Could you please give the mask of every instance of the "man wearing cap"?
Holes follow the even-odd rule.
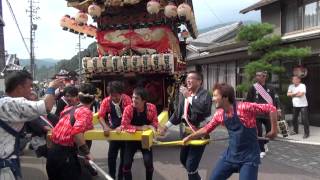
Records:
[[[267,71],[257,71],[256,74],[255,79],[256,77],[256,83],[252,85],[248,92],[247,96],[246,101],[251,102],[253,102],[261,104],[269,104],[273,105],[277,108],[279,113],[281,112],[280,107],[279,99],[277,94],[275,93],[274,89],[266,84],[267,75],[268,75]],[[269,118],[267,114],[258,114],[256,118],[257,128],[259,137],[262,137],[263,133],[262,124],[265,126],[266,134],[271,130],[271,126]],[[266,144],[269,142],[265,140],[259,140],[259,145],[261,153],[260,154],[260,158],[262,158],[266,155],[266,151],[268,151]]]

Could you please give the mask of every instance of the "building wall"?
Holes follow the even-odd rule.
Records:
[[[276,3],[275,3],[265,6],[261,8],[261,19],[262,23],[269,23],[274,25],[274,33],[278,35],[281,35],[281,7],[279,2],[278,2]]]

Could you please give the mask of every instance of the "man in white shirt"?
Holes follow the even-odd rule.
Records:
[[[308,109],[308,104],[306,96],[306,86],[302,83],[301,82],[301,78],[297,76],[293,76],[292,79],[292,83],[294,83],[290,85],[288,89],[287,96],[292,97],[293,109],[293,119],[292,121],[294,130],[291,134],[291,135],[298,134],[298,118],[300,111],[301,113],[302,124],[304,125],[304,134],[303,139],[308,138],[310,134],[309,128]]]
[[[20,179],[21,177],[18,146],[19,148],[19,142],[20,132],[24,125],[24,122],[33,120],[40,116],[50,112],[55,102],[54,92],[61,82],[61,80],[55,80],[49,84],[46,95],[44,100],[36,101],[30,101],[25,98],[30,97],[32,88],[32,77],[30,73],[26,71],[17,71],[11,73],[6,76],[5,81],[5,85],[6,97],[0,98],[0,180],[6,179],[7,180],[11,180]]]

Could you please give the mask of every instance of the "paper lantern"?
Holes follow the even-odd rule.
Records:
[[[121,62],[121,57],[119,56],[113,56],[111,60],[112,62],[112,68],[113,72],[118,72],[122,71],[123,66]]]
[[[131,57],[129,56],[122,56],[121,58],[121,62],[123,67],[123,71],[126,72],[132,71],[131,70]]]
[[[186,3],[183,3],[179,5],[177,9],[177,13],[180,18],[185,18],[188,22],[191,19],[192,15],[192,10],[190,6]]]
[[[86,24],[88,22],[88,18],[87,14],[82,11],[80,11],[76,14],[75,19],[75,20],[78,24],[79,25],[81,26]]]
[[[93,57],[95,58],[92,58],[93,67],[93,71],[97,71],[98,69],[98,64],[99,58],[97,57]]]
[[[102,66],[104,71],[107,71],[107,56],[103,56],[101,59]]]
[[[114,6],[118,6],[122,5],[123,1],[122,3],[122,0],[110,0],[109,3],[109,5]]]
[[[131,70],[135,72],[137,72],[141,71],[142,64],[142,60],[140,56],[134,55],[133,57],[132,55],[131,64]]]
[[[163,54],[164,66],[164,70],[167,71],[171,71],[169,70],[173,69],[174,65],[174,59],[173,54],[169,53],[165,53],[167,54]]]
[[[91,73],[94,71],[94,67],[93,62],[91,58],[87,58],[87,71]]]
[[[294,75],[300,77],[301,78],[305,78],[306,77],[308,72],[307,68],[306,68],[302,66],[296,66],[298,67],[294,67],[293,72]]]
[[[142,55],[141,59],[142,57],[142,70],[143,72],[150,71],[152,68],[151,60],[150,55],[144,54],[146,55]]]
[[[167,18],[173,18],[177,16],[177,7],[174,3],[170,2],[166,7],[165,5],[164,13]]]
[[[102,62],[105,70],[108,72],[112,72],[113,70],[112,60],[112,56],[103,56],[102,58]]]
[[[104,70],[104,65],[102,59],[103,58],[98,58],[97,61],[97,71],[99,72],[103,72]]]
[[[82,68],[86,70],[87,70],[88,66],[88,61],[92,58],[88,57],[83,57],[82,60]]]
[[[153,70],[155,71],[159,71],[160,69],[160,54],[155,54],[151,55],[151,65]]]
[[[63,27],[63,30],[67,30],[68,28],[68,24],[70,17],[69,15],[65,15],[65,17],[64,15],[60,21],[60,26]]]
[[[123,3],[126,4],[131,4],[131,0],[123,0]]]
[[[123,0],[124,5],[125,4],[128,4],[133,5],[138,3],[142,0]]]
[[[102,9],[101,11],[101,7],[95,4],[93,4],[89,6],[88,9],[88,14],[94,18],[100,17]]]
[[[160,3],[158,1],[154,0],[150,0],[147,4],[147,10],[149,14],[157,14],[160,10]]]
[[[139,3],[141,0],[129,0],[131,1],[130,4],[133,4],[131,5]]]

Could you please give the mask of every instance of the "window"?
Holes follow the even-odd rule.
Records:
[[[202,65],[202,71],[204,78],[203,87],[206,89],[211,90],[215,83],[220,83],[225,82],[233,86],[234,88],[236,85],[236,62],[231,62],[227,63],[222,63],[208,64]]]
[[[316,27],[320,27],[320,1],[318,0],[295,0],[291,1],[291,0],[284,6],[284,23],[285,21],[284,29],[284,33],[287,33],[297,31],[305,30]]]

